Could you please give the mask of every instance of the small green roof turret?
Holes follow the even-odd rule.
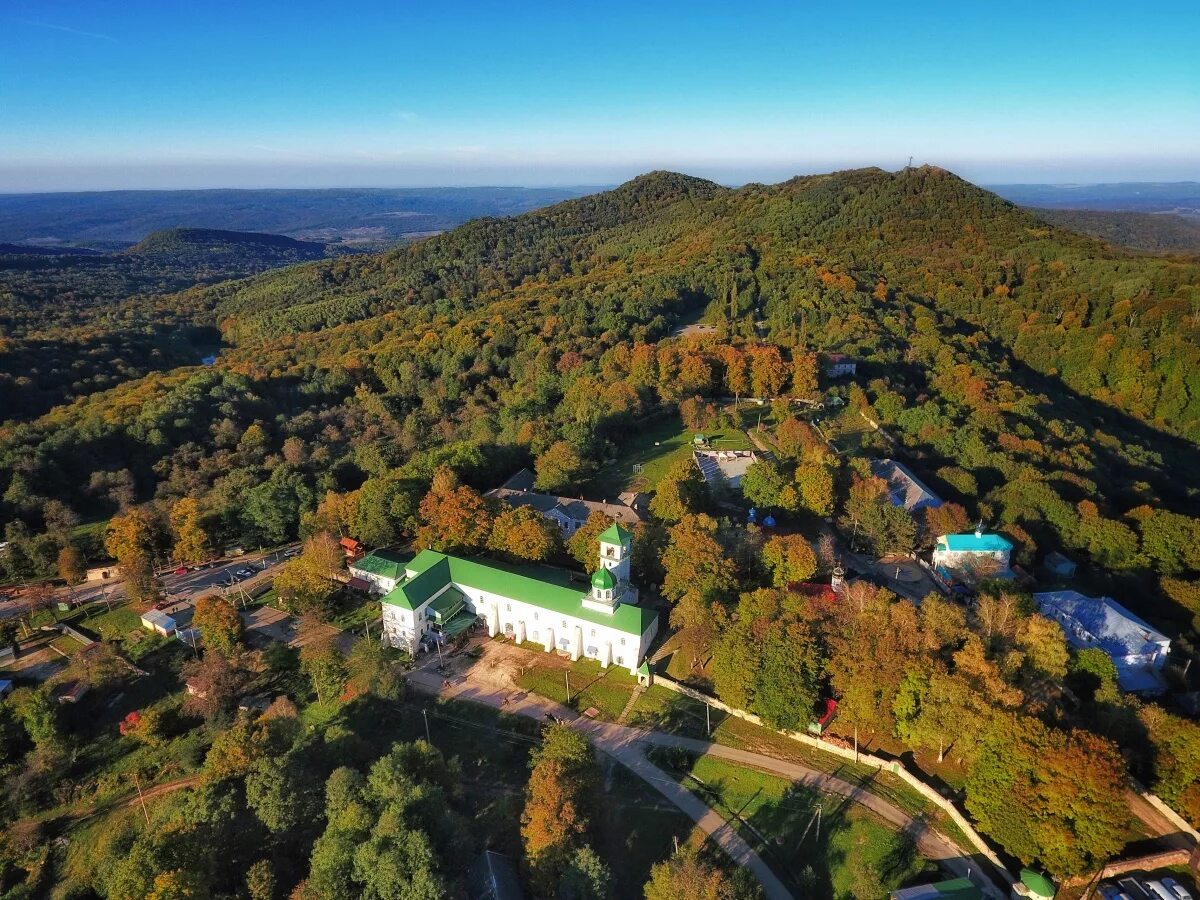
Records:
[[[605,568],[599,568],[592,577],[591,582],[593,588],[603,590],[611,590],[615,588],[616,582],[613,576],[609,570]]]
[[[599,535],[598,542],[619,545],[624,545],[630,542],[633,534],[617,523],[613,523],[612,525]]]

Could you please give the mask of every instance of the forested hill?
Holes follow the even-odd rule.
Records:
[[[13,247],[10,253],[0,244],[0,393],[0,419],[40,414],[56,403],[112,386],[153,371],[195,362],[218,343],[217,331],[193,315],[183,298],[157,299],[197,285],[226,281],[326,256],[325,245],[274,235],[199,229],[173,229],[152,234],[136,245],[118,253],[51,253],[48,248]]]
[[[323,258],[328,252],[325,244],[297,240],[281,235],[194,228],[179,228],[154,232],[126,251],[122,255],[135,256],[146,262],[153,261],[184,267],[200,275],[207,270],[211,272],[232,271],[245,274]],[[209,280],[198,276],[196,280]]]
[[[1048,222],[1073,231],[1092,236],[1122,247],[1156,253],[1200,254],[1200,219],[1188,218],[1175,214],[1104,210],[1034,209],[1034,213]]]
[[[234,288],[215,287],[208,298],[230,341],[271,340],[418,306],[456,317],[509,291],[540,297],[534,283],[566,282],[568,293],[548,292],[569,306],[576,301],[575,287],[586,284],[590,295],[660,303],[671,295],[710,302],[736,287],[735,318],[745,318],[756,303],[776,334],[824,325],[834,314],[831,289],[848,300],[865,294],[879,313],[901,296],[984,332],[1012,350],[1017,360],[1079,392],[1177,434],[1200,439],[1199,268],[1182,262],[1130,256],[1082,236],[1050,227],[1036,216],[941,170],[924,167],[892,174],[871,169],[800,178],[775,186],[750,185],[736,191],[666,172],[645,176],[608,193],[569,202],[512,220],[481,220],[420,245],[380,256],[339,260],[268,275]]]
[[[740,393],[741,366],[835,349],[861,359],[859,404],[894,433],[898,449],[975,517],[1022,531],[1033,545],[1089,554],[1106,570],[1138,573],[1152,556],[1137,509],[1193,510],[1200,486],[1194,461],[1200,430],[1200,361],[1197,357],[1200,267],[1169,259],[1136,256],[1063,230],[942,170],[922,167],[893,173],[863,169],[732,190],[682,175],[655,172],[608,192],[509,219],[482,219],[393,252],[324,259],[158,299],[152,308],[176,330],[218,328],[226,345],[216,366],[150,374],[0,431],[0,514],[38,532],[63,514],[106,515],[132,500],[198,498],[222,540],[276,541],[289,534],[326,491],[384,491],[387,485],[426,483],[434,465],[447,461],[479,488],[565,441],[589,468],[617,455],[636,421],[688,398]],[[718,328],[712,338],[670,339],[673,328],[703,315]],[[767,393],[790,389],[763,368],[751,389]]]

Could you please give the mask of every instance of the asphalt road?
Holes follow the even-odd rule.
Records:
[[[224,589],[237,588],[248,590],[274,575],[285,558],[282,553],[290,548],[285,547],[265,554],[254,553],[222,561],[212,567],[177,576],[170,573],[160,575],[159,579],[168,598],[193,601],[203,596],[219,593]],[[120,599],[125,597],[123,582],[81,585],[72,592],[63,587],[57,594],[59,598],[73,597],[76,602],[85,603],[106,599]],[[24,614],[28,604],[20,599],[0,602],[0,619],[15,617]],[[239,581],[234,573],[241,568],[251,568],[254,572],[252,577]]]

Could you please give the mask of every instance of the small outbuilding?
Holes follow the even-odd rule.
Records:
[[[86,569],[85,576],[85,582],[90,583],[105,582],[115,580],[120,577],[120,567],[116,562],[106,564]]]
[[[177,627],[176,620],[164,611],[156,609],[152,609],[141,615],[141,624],[145,628],[163,636],[169,636],[175,632]]]
[[[1061,579],[1070,579],[1074,577],[1077,567],[1076,563],[1064,555],[1056,551],[1052,551],[1043,559],[1043,568],[1052,575]]]

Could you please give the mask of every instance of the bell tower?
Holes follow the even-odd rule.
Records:
[[[599,565],[591,579],[591,590],[583,602],[588,608],[610,613],[623,602],[637,603],[637,591],[630,583],[630,557],[632,534],[617,524],[613,524],[599,536]]]
[[[614,523],[599,536],[599,545],[600,567],[609,571],[619,587],[628,584],[630,579],[630,559],[632,536],[629,531]]]

